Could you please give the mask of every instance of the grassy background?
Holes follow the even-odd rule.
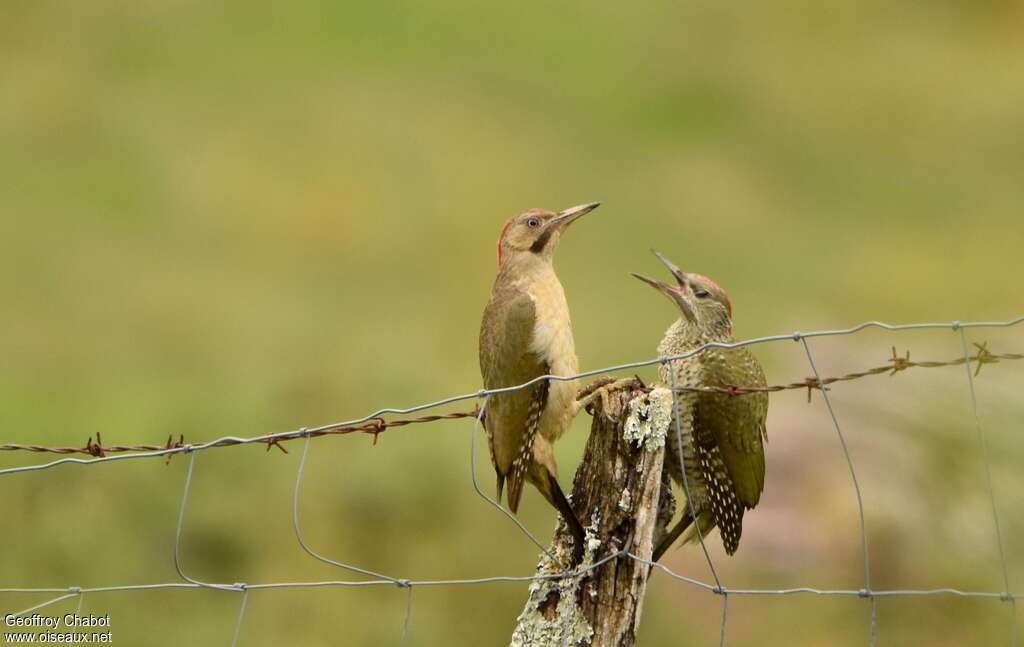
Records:
[[[189,441],[294,429],[477,389],[477,322],[493,277],[494,242],[504,218],[528,206],[559,208],[598,199],[605,205],[566,235],[558,260],[584,369],[649,357],[673,312],[626,273],[658,271],[646,248],[654,244],[682,265],[713,276],[731,292],[738,338],[881,319],[896,321],[1007,318],[1021,314],[1024,176],[1024,11],[1012,2],[780,2],[770,5],[567,3],[296,2],[262,9],[241,2],[11,2],[0,7],[0,402],[0,441],[77,445],[99,432],[107,443],[158,442],[182,432]],[[862,478],[876,587],[1003,588],[962,369],[938,369],[837,387],[833,396]],[[328,556],[407,578],[443,578],[531,573],[537,551],[473,494],[468,481],[468,424],[461,421],[387,432],[374,448],[367,437],[332,438],[314,443],[302,488],[301,513],[306,540]],[[186,462],[152,460],[3,477],[0,586],[83,586],[175,580],[170,551]],[[730,559],[714,550],[724,582],[735,587],[861,587],[857,508],[825,408],[796,392],[772,397],[766,497],[747,525],[742,552]],[[199,454],[183,542],[185,568],[196,577],[227,582],[345,578],[301,552],[291,534],[290,505],[297,458],[252,447]],[[394,589],[319,589],[252,594],[241,644],[394,644],[400,635],[406,595]],[[239,596],[213,591],[89,595],[84,610],[110,614],[119,644],[223,644],[230,640]],[[729,601],[729,644],[865,644],[868,606],[856,598],[733,598]],[[1024,570],[1020,366],[986,366],[978,382],[1014,586]],[[525,597],[522,585],[416,589],[409,645],[502,644]],[[1006,641],[1008,607],[992,600],[886,599],[879,603],[879,644],[990,644]],[[641,642],[715,644],[721,599],[657,576],[645,605]],[[960,341],[948,332],[862,335],[813,343],[824,373],[844,372],[883,363],[893,342],[922,359],[956,358]],[[802,379],[807,369],[798,345],[759,348],[773,382]],[[565,484],[582,447],[588,422],[582,419],[558,450]],[[553,526],[553,513],[530,491],[521,516],[542,537]],[[667,562],[681,573],[709,578],[697,550],[679,550]],[[973,333],[999,351],[1022,351],[1022,332]],[[1,595],[0,610],[24,609],[42,596]],[[5,467],[42,459],[9,453]]]

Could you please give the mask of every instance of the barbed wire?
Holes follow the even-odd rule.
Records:
[[[173,562],[182,582],[84,587],[0,587],[0,594],[56,594],[60,595],[10,615],[21,616],[77,596],[79,612],[86,594],[171,589],[213,589],[242,595],[232,631],[232,646],[239,642],[250,591],[298,588],[394,586],[406,592],[400,641],[404,643],[409,633],[414,587],[519,583],[584,577],[610,561],[626,558],[643,563],[678,581],[724,596],[719,643],[725,645],[729,595],[753,596],[810,594],[824,596],[851,596],[870,600],[870,639],[873,646],[877,640],[876,599],[897,596],[951,596],[992,599],[1009,603],[1011,644],[1017,644],[1016,603],[1024,594],[1012,592],[991,475],[987,445],[978,410],[974,381],[982,365],[1007,360],[1024,359],[1024,354],[990,352],[985,342],[975,343],[977,353],[969,355],[966,330],[974,328],[1007,328],[1024,322],[1024,316],[1006,321],[894,324],[872,321],[843,329],[762,337],[734,343],[711,342],[685,354],[617,365],[568,376],[543,375],[517,386],[473,392],[403,409],[387,407],[362,418],[299,430],[252,437],[227,436],[196,445],[171,437],[165,445],[103,445],[99,435],[82,447],[48,447],[32,444],[3,444],[0,450],[89,455],[90,459],[64,458],[46,463],[0,469],[0,476],[49,469],[66,464],[92,465],[111,461],[188,454],[189,460],[176,529]],[[709,348],[734,348],[785,340],[801,342],[814,377],[775,386],[725,385],[672,389],[674,411],[678,411],[678,393],[684,390],[710,391],[738,397],[753,392],[808,389],[808,398],[814,390],[820,391],[843,449],[857,497],[864,568],[864,587],[857,589],[821,589],[810,587],[783,589],[746,589],[723,586],[706,547],[703,552],[715,583],[676,573],[662,564],[646,560],[623,549],[609,553],[585,568],[541,575],[415,580],[388,576],[332,559],[313,550],[303,539],[298,514],[300,488],[312,437],[363,432],[375,436],[392,427],[471,417],[475,419],[470,445],[471,479],[475,492],[511,519],[529,539],[557,563],[547,549],[502,505],[482,492],[476,478],[476,438],[490,395],[525,389],[543,380],[566,381],[672,362],[691,357]],[[992,508],[999,562],[1002,570],[1003,591],[970,591],[954,588],[876,590],[871,588],[866,523],[856,472],[837,417],[828,396],[829,385],[887,373],[891,375],[916,367],[928,368],[965,365],[973,415]],[[293,528],[300,546],[315,559],[371,579],[252,583],[206,583],[185,573],[179,551],[196,455],[203,449],[261,443],[285,451],[280,442],[305,438],[303,454],[298,467],[292,503]],[[949,361],[911,361],[909,351],[901,357],[894,347],[887,365],[835,377],[821,378],[808,341],[815,337],[849,335],[871,328],[893,331],[943,329],[958,332],[964,356]],[[385,421],[384,415],[408,415],[478,397],[483,403],[471,411]],[[971,362],[978,364],[972,373]]]
[[[302,435],[277,437],[266,440],[267,451],[276,446],[282,453],[288,453],[282,442],[303,437],[317,437],[358,433],[372,434],[375,445],[378,436],[387,429],[415,424],[474,417],[478,415],[478,408],[470,411],[425,416],[409,419],[385,420],[379,417],[358,425],[328,426]],[[182,434],[176,439],[171,435],[164,445],[143,444],[103,446],[101,435],[97,433],[95,443],[90,435],[83,447],[51,447],[34,444],[20,444],[10,443],[0,445],[0,451],[26,451],[40,453],[69,454],[82,454],[100,457],[115,453],[156,451],[187,448]],[[224,438],[210,444],[209,447],[228,447],[249,444],[253,439]]]
[[[909,349],[902,357],[898,354],[895,345],[891,347],[892,356],[885,365],[828,378],[807,377],[802,380],[769,386],[737,385],[674,386],[677,391],[715,393],[731,396],[738,396],[765,392],[769,393],[788,390],[807,389],[808,403],[814,390],[822,391],[832,384],[885,374],[891,376],[911,368],[931,368],[955,366],[977,362],[977,368],[972,375],[977,376],[984,364],[1024,359],[1024,354],[1012,353],[994,353],[987,349],[987,342],[974,343],[978,350],[975,355],[946,361],[911,361]],[[481,408],[477,407],[469,411],[387,420],[378,416],[360,424],[348,425],[341,423],[335,426],[330,425],[302,434],[272,437],[266,440],[255,438],[223,438],[208,444],[208,448],[237,446],[254,442],[266,443],[268,452],[274,446],[284,453],[289,453],[281,443],[299,438],[360,433],[372,435],[375,445],[379,435],[390,428],[441,421],[478,417]],[[103,445],[101,434],[97,432],[95,442],[90,435],[84,446],[78,447],[15,443],[0,444],[0,451],[24,451],[37,453],[76,454],[104,457],[109,454],[184,449],[186,445],[183,434],[176,439],[171,435],[165,444]],[[597,380],[579,391],[578,400],[609,381]],[[650,391],[652,387],[646,387],[642,390]]]
[[[761,337],[733,343],[709,342],[686,353],[621,364],[565,376],[547,374],[539,376],[519,385],[493,389],[484,389],[406,408],[383,408],[361,418],[314,427],[247,438],[228,436],[204,443],[169,447],[150,451],[87,459],[65,458],[43,464],[2,469],[0,475],[11,473],[49,469],[66,463],[89,464],[117,460],[163,456],[224,446],[231,444],[272,443],[276,441],[304,437],[333,429],[357,425],[388,415],[408,415],[462,401],[483,398],[489,395],[519,391],[530,387],[542,381],[569,381],[661,364],[694,356],[709,348],[737,348],[770,342],[827,336],[840,336],[854,334],[870,328],[894,331],[937,329],[958,330],[962,328],[1005,328],[1024,323],[1024,316],[1006,321],[893,324],[877,321],[869,321],[847,328],[803,333],[799,332]]]
[[[870,602],[870,644],[875,647],[877,640],[877,607],[876,600],[871,594],[869,549],[862,494],[856,472],[846,440],[826,389],[822,387],[822,396],[838,438],[849,470],[857,504],[862,550],[864,577],[864,586],[863,590],[867,592]],[[818,384],[822,382],[808,342],[806,338],[802,338],[801,342],[805,351],[809,365],[814,373]],[[965,364],[969,363],[969,357],[965,355],[963,359]],[[723,637],[720,647],[724,642],[724,619],[723,622]],[[894,347],[893,358],[897,357]],[[909,361],[909,351],[907,357]],[[979,360],[979,370],[981,365]]]

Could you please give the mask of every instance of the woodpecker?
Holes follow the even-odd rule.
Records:
[[[677,392],[679,428],[683,446],[681,467],[679,442],[673,425],[669,428],[665,464],[673,480],[689,493],[682,517],[655,549],[652,559],[657,560],[682,533],[687,532],[686,541],[692,541],[718,527],[727,554],[732,555],[738,548],[745,510],[756,507],[764,486],[765,466],[763,444],[766,440],[767,392],[740,394],[687,390],[682,387],[729,386],[766,386],[765,376],[759,361],[745,348],[722,348],[710,347],[692,356],[662,364],[660,380],[671,389],[674,380]],[[683,271],[659,253],[651,250],[675,277],[675,286],[637,274],[632,275],[653,287],[675,304],[682,315],[667,330],[657,349],[663,358],[688,353],[710,342],[732,343],[732,307],[726,292],[708,277]],[[691,527],[696,517],[696,528]]]
[[[543,375],[571,376],[579,372],[569,312],[562,286],[553,268],[553,258],[563,231],[576,220],[599,206],[595,201],[556,213],[538,209],[528,210],[507,220],[497,243],[498,272],[480,326],[479,357],[484,386],[488,389],[516,386]],[[582,553],[584,532],[558,483],[553,444],[566,430],[584,403],[576,401],[576,380],[542,380],[523,390],[491,395],[487,401],[484,424],[497,477],[497,493],[499,502],[507,480],[507,503],[512,512],[517,513],[524,484],[528,480],[561,513],[574,538],[574,558],[578,560]]]

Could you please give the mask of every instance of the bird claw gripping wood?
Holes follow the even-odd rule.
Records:
[[[616,381],[613,377],[607,376],[595,380],[579,390],[576,397],[578,410],[582,409],[592,416],[596,416],[599,407],[607,420],[611,422],[611,418],[607,415],[606,410],[605,402],[609,387]]]
[[[615,378],[610,376],[605,376],[592,381],[577,392],[576,400],[580,401],[585,399],[600,388],[607,386],[615,382]]]
[[[596,416],[600,412],[608,422],[615,423],[615,418],[608,413],[607,400],[611,393],[625,389],[645,388],[644,384],[639,377],[618,379],[611,377],[604,377],[593,381],[578,392],[577,397],[578,406],[588,412],[592,416]]]

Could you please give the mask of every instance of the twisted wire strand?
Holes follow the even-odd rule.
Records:
[[[857,503],[858,514],[862,548],[864,579],[864,590],[870,602],[870,645],[874,647],[877,643],[877,604],[875,599],[871,594],[869,550],[863,501],[861,490],[852,458],[844,435],[827,391],[829,390],[822,388],[822,396],[840,443],[849,471]],[[809,364],[817,382],[821,384],[821,378],[808,342],[806,338],[800,337]]]
[[[189,461],[176,525],[173,561],[181,582],[83,587],[0,587],[0,593],[55,593],[59,595],[11,615],[21,616],[77,596],[79,612],[86,593],[180,589],[213,589],[242,594],[231,645],[238,643],[250,591],[306,588],[394,586],[407,589],[401,641],[403,645],[409,633],[414,587],[518,583],[583,577],[611,561],[624,558],[638,561],[663,572],[671,578],[723,596],[719,644],[725,645],[729,595],[791,595],[852,596],[870,598],[872,611],[871,642],[876,643],[876,599],[880,597],[952,595],[967,598],[986,598],[1010,602],[1014,641],[1016,634],[1015,604],[1024,594],[1011,592],[985,440],[978,412],[971,362],[977,362],[977,371],[986,363],[1024,358],[1018,354],[993,354],[981,343],[975,356],[968,354],[965,328],[1006,328],[1024,322],[1024,316],[1005,321],[898,324],[870,321],[849,328],[763,337],[734,343],[711,342],[685,354],[617,365],[568,376],[543,375],[518,386],[478,391],[407,408],[384,408],[361,418],[312,428],[246,438],[227,436],[201,444],[189,444],[169,438],[167,445],[103,446],[98,434],[95,445],[90,438],[84,448],[49,448],[36,445],[4,444],[0,450],[90,454],[90,459],[64,458],[47,463],[2,469],[0,475],[38,471],[69,463],[86,465],[117,460],[189,454]],[[677,573],[663,565],[622,550],[609,554],[583,569],[541,575],[411,580],[391,577],[325,557],[309,547],[302,536],[298,512],[299,493],[312,437],[361,432],[377,435],[387,428],[442,420],[475,417],[470,452],[472,486],[479,495],[514,521],[520,530],[557,564],[552,555],[514,516],[480,490],[475,471],[476,436],[490,395],[525,389],[543,380],[566,381],[686,359],[708,348],[735,348],[782,340],[802,341],[814,377],[801,382],[765,387],[718,385],[696,388],[738,395],[760,391],[777,391],[802,388],[821,391],[846,457],[857,497],[864,558],[864,588],[856,590],[803,587],[787,589],[733,589],[722,586],[699,531],[698,536],[715,583],[709,583]],[[980,443],[994,519],[1005,590],[1001,592],[966,591],[955,588],[872,590],[863,506],[854,466],[826,389],[829,384],[885,373],[893,374],[911,367],[936,367],[963,364],[967,373],[971,403]],[[293,528],[299,544],[312,558],[372,579],[225,584],[201,581],[185,573],[180,554],[184,521],[196,456],[201,449],[259,443],[285,451],[280,442],[304,437],[305,443],[297,471],[292,503]],[[889,330],[949,329],[960,333],[964,356],[948,362],[913,362],[894,353],[890,365],[830,378],[820,378],[807,338],[853,334],[869,328]],[[461,401],[482,398],[484,403],[472,411],[385,421],[383,415],[408,415]],[[672,384],[673,402],[680,453],[683,446],[678,417],[678,392],[688,389]]]
[[[40,464],[0,469],[0,475],[48,469],[65,464],[91,464],[127,459],[168,456],[219,447],[260,444],[286,451],[280,442],[302,438],[363,432],[376,436],[388,428],[441,420],[477,417],[480,409],[415,418],[385,421],[384,415],[408,415],[462,401],[526,389],[543,380],[566,381],[646,367],[692,357],[709,348],[736,348],[777,341],[853,334],[869,328],[879,328],[892,331],[931,329],[998,328],[1012,327],[1024,322],[1023,316],[1007,321],[894,324],[870,321],[849,328],[761,337],[733,343],[709,342],[687,353],[623,364],[583,372],[569,376],[543,375],[519,385],[494,389],[484,389],[406,408],[383,408],[360,418],[313,427],[249,437],[226,436],[202,443],[188,443],[170,438],[165,445],[120,445],[104,446],[89,439],[85,447],[47,447],[36,444],[0,443],[0,451],[26,451],[40,453],[71,454],[82,453],[93,457],[88,459],[66,458]],[[1024,355],[1013,353],[993,354],[982,343],[976,356],[943,362],[911,362],[908,357],[897,357],[894,347],[890,364],[838,377],[810,378],[786,384],[763,387],[744,385],[715,385],[700,387],[680,387],[689,390],[720,392],[733,395],[765,391],[771,392],[794,389],[820,390],[830,384],[889,372],[894,374],[912,367],[932,367],[958,365],[975,361],[980,365],[1006,360],[1024,359]]]

